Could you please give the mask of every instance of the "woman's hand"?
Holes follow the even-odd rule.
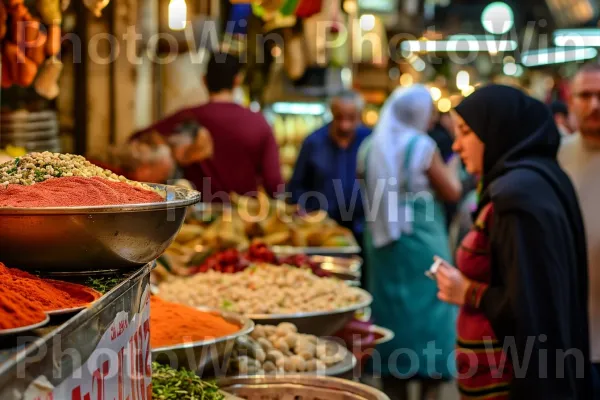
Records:
[[[436,279],[439,291],[438,296],[439,299],[445,302],[461,306],[464,305],[466,294],[472,282],[464,276],[457,268],[450,266],[443,262],[439,267],[436,274]]]

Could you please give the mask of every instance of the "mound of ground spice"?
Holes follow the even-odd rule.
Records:
[[[165,201],[158,193],[132,186],[123,182],[116,182],[97,177],[88,178],[84,177],[61,177],[48,180],[28,186],[15,184],[10,184],[5,187],[0,186],[0,207],[22,207],[26,208],[41,207],[61,207],[94,206],[151,203]]]
[[[84,286],[43,279],[23,271],[6,267],[4,264],[0,263],[0,289],[14,293],[24,297],[35,306],[44,311],[52,311],[79,307],[84,306],[95,300],[96,296],[94,291]]]
[[[153,295],[151,301],[150,318],[151,328],[150,332],[151,336],[151,348],[158,348],[179,344],[199,341],[226,336],[234,333],[240,330],[239,326],[228,322],[219,315],[207,312],[203,312],[191,307],[176,303],[167,302]]]
[[[46,315],[42,309],[33,302],[25,297],[6,288],[0,286],[0,330],[18,328],[38,323],[46,319]]]

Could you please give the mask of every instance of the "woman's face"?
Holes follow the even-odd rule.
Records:
[[[483,162],[485,146],[484,144],[466,123],[462,117],[456,112],[452,111],[451,114],[455,137],[453,145],[453,151],[459,154],[464,163],[467,170],[470,174],[477,175],[481,175],[483,171]]]

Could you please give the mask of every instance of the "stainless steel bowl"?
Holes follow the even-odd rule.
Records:
[[[267,398],[271,400],[299,399],[306,400],[391,400],[385,394],[371,387],[351,381],[337,378],[299,375],[267,376],[223,378],[217,382],[222,391],[249,400],[259,400]]]
[[[151,185],[166,192],[166,201],[158,203],[81,207],[18,208],[0,207],[0,243],[2,243],[2,262],[9,266],[29,270],[60,272],[71,272],[113,269],[129,269],[144,265],[157,258],[170,245],[183,222],[187,206],[197,203],[200,199],[200,193],[184,188],[162,185]]]
[[[373,297],[365,290],[353,288],[361,292],[362,301],[351,306],[335,310],[310,312],[291,314],[259,314],[245,315],[253,320],[256,324],[265,325],[277,325],[282,322],[289,322],[296,325],[300,333],[310,334],[317,336],[330,336],[336,333],[348,323],[353,317],[356,311],[370,306]]]
[[[207,312],[214,312],[220,315],[227,321],[240,327],[239,331],[233,334],[219,338],[153,349],[152,350],[152,359],[161,363],[169,365],[174,368],[186,368],[197,373],[200,376],[208,374],[225,375],[229,366],[229,360],[235,344],[235,339],[241,336],[250,334],[254,328],[254,322],[248,318],[243,317],[237,314],[231,313],[199,307],[199,310]]]

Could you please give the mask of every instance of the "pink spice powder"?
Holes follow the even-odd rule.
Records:
[[[0,207],[23,207],[27,208],[40,207],[65,207],[131,204],[160,202],[165,200],[158,193],[135,187],[123,182],[115,182],[97,177],[90,178],[78,177],[63,177],[50,179],[46,181],[28,186],[20,185],[10,185],[6,187],[0,186]]]

